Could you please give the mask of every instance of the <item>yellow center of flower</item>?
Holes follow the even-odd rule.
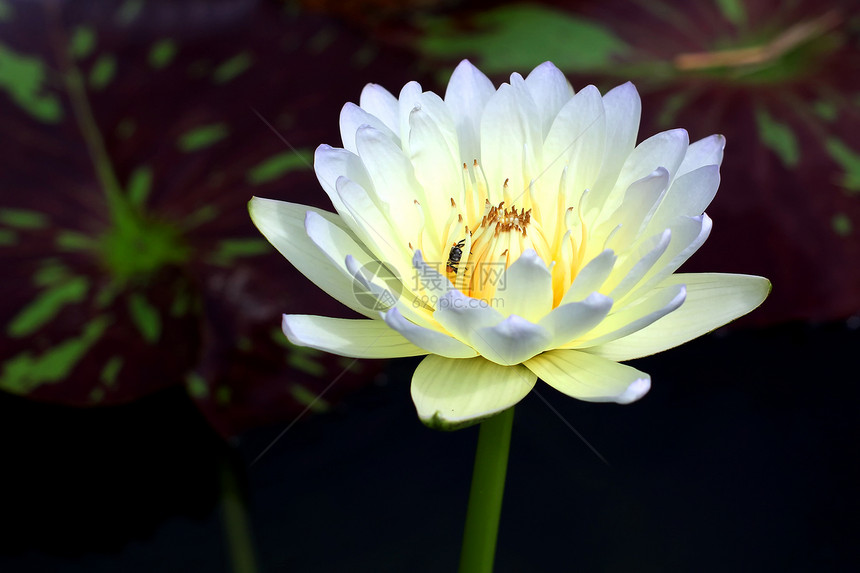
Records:
[[[447,239],[443,252],[447,257],[446,272],[453,285],[470,297],[488,300],[493,297],[505,270],[528,249],[533,249],[550,268],[553,278],[554,305],[558,304],[579,270],[585,242],[585,230],[572,208],[565,208],[561,192],[557,197],[557,205],[538,205],[533,195],[534,188],[520,194],[519,200],[512,193],[506,180],[501,195],[506,199],[491,205],[485,179],[476,160],[471,170],[464,163],[465,205],[461,206],[451,197],[451,215],[442,237]],[[546,227],[546,217],[550,218],[551,228]],[[480,212],[476,205],[483,205]]]

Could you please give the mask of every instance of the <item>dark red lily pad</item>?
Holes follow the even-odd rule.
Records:
[[[134,2],[65,4],[9,2],[0,22],[0,123],[8,166],[0,175],[0,257],[5,269],[0,315],[4,336],[0,389],[41,400],[80,405],[122,403],[170,385],[185,384],[215,426],[226,435],[254,425],[290,419],[308,409],[321,410],[345,392],[373,378],[379,363],[354,361],[289,346],[279,330],[282,312],[309,312],[344,317],[348,311],[298,274],[262,237],[249,220],[246,205],[252,194],[330,208],[310,166],[315,145],[338,142],[337,115],[345,100],[357,98],[364,83],[395,71],[399,83],[410,73],[408,53],[396,52],[380,57],[374,43],[321,16],[308,15],[282,4],[227,0],[215,2]]]
[[[671,127],[686,127],[694,140],[716,132],[728,137],[721,190],[708,211],[716,223],[711,237],[686,270],[736,272],[764,275],[773,281],[774,291],[763,307],[742,320],[751,323],[772,323],[798,319],[817,320],[844,319],[860,311],[860,167],[860,60],[857,56],[860,26],[856,2],[788,3],[771,0],[726,0],[694,3],[665,1],[632,3],[620,0],[605,2],[504,3],[481,11],[460,10],[417,20],[412,45],[441,70],[465,56],[501,80],[512,70],[524,72],[546,59],[554,61],[578,87],[594,82],[604,89],[631,79],[644,97],[640,138]]]

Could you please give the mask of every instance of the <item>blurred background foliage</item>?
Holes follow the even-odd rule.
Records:
[[[311,168],[313,149],[320,143],[338,144],[337,116],[344,101],[356,101],[364,83],[376,82],[395,92],[413,78],[439,92],[459,59],[469,58],[497,82],[551,59],[578,89],[591,82],[603,90],[632,79],[644,99],[640,138],[671,127],[686,127],[693,140],[718,132],[728,137],[721,189],[709,213],[716,223],[710,239],[686,269],[760,274],[772,279],[775,291],[763,307],[739,323],[748,326],[849,320],[856,329],[860,307],[860,18],[855,1],[814,2],[791,0],[464,2],[456,0],[150,1],[134,0],[87,2],[0,0],[0,124],[4,164],[0,174],[0,330],[0,390],[7,394],[64,406],[107,406],[131,403],[169,388],[185,393],[220,437],[236,436],[252,428],[293,421],[309,411],[324,412],[354,390],[380,379],[384,364],[346,360],[290,345],[279,331],[283,311],[346,316],[346,311],[293,270],[254,230],[245,207],[252,194],[329,208]]]

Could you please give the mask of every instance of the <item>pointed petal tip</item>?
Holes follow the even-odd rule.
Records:
[[[758,295],[750,299],[749,309],[739,316],[742,316],[751,312],[763,304],[770,295],[773,288],[772,282],[767,278],[755,275],[734,275],[736,276],[749,277],[749,280],[758,281],[759,285],[758,289]]]
[[[413,254],[412,261],[413,267],[418,268],[424,262],[423,257],[422,251],[416,248]]]
[[[458,73],[456,72],[461,71],[472,70],[479,70],[468,58],[463,58],[458,64],[455,68],[453,73]]]
[[[652,173],[647,176],[653,178],[669,178],[669,172],[667,168],[663,166],[658,166]]]
[[[306,232],[309,227],[313,228],[314,224],[320,221],[322,217],[311,211],[305,213],[304,221],[304,225]]]
[[[301,345],[301,343],[297,337],[290,323],[291,315],[283,314],[282,317],[282,331],[291,344],[297,345]]]
[[[449,420],[444,417],[440,411],[434,412],[432,416],[426,417],[420,417],[421,422],[429,428],[434,430],[451,432],[467,428],[479,424],[488,419],[498,414],[504,410],[504,409],[483,416],[461,420]]]
[[[542,69],[559,70],[558,66],[557,66],[551,61],[547,60],[536,66],[533,71],[535,70]]]
[[[643,377],[633,381],[624,392],[614,400],[619,404],[625,405],[636,401],[643,397],[650,389],[651,385],[650,377]]]
[[[470,91],[474,88],[479,88],[485,90],[494,91],[493,82],[468,59],[463,59],[455,68],[449,80],[445,96],[446,102],[449,98],[449,90],[453,88],[455,92],[459,92],[467,86],[472,86],[466,91]]]
[[[611,89],[606,93],[612,92],[616,92],[617,89],[617,94],[623,94],[634,97],[637,99],[641,99],[639,95],[638,90],[635,85],[632,81],[628,81]]]
[[[537,254],[535,249],[531,248],[527,249],[523,250],[519,257],[510,265],[512,266],[516,264],[525,265],[527,264],[533,266],[540,265],[546,271],[547,266],[541,257]]]
[[[361,268],[358,262],[353,255],[349,254],[345,257],[345,263],[348,269],[353,276],[357,275]]]
[[[586,297],[581,301],[590,305],[597,306],[607,306],[611,308],[614,302],[614,299],[607,295],[594,291]]]
[[[276,200],[254,196],[252,196],[248,203],[248,208],[253,218],[255,211],[265,208],[267,204],[268,205],[276,201]]]

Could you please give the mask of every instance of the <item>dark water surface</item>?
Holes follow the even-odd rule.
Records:
[[[496,572],[611,571],[852,571],[857,567],[858,399],[860,395],[860,330],[833,324],[717,334],[633,364],[653,376],[652,390],[641,402],[628,406],[589,404],[568,399],[540,382],[536,389],[560,414],[559,418],[533,393],[517,407]],[[394,361],[383,380],[323,414],[296,423],[253,467],[249,464],[286,426],[257,430],[225,445],[180,390],[169,390],[128,406],[86,410],[48,406],[0,395],[0,521],[0,570],[5,572],[230,571],[220,518],[219,470],[226,462],[237,472],[247,494],[261,572],[350,571],[455,571],[477,429],[442,434],[422,427],[414,413],[407,385],[415,360]],[[609,464],[603,462],[561,419],[572,425]]]

